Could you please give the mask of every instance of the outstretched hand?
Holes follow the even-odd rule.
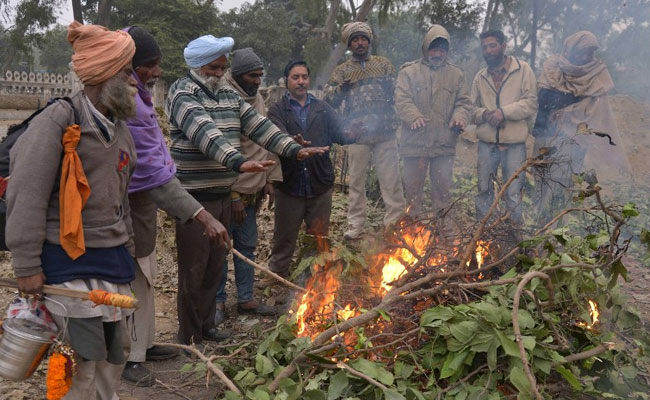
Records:
[[[311,157],[315,155],[318,155],[323,154],[329,150],[329,146],[326,146],[322,147],[309,147],[303,148],[298,152],[297,157],[296,157],[298,161],[301,161]]]
[[[311,143],[311,141],[309,141],[305,140],[303,136],[300,134],[298,134],[293,137],[293,138],[297,143],[304,147],[306,147],[310,145]]]
[[[275,165],[275,161],[271,160],[266,160],[264,161],[246,161],[240,165],[239,172],[266,172],[270,166]]]

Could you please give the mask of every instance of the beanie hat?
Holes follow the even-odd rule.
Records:
[[[151,34],[144,29],[138,26],[127,28],[127,31],[135,43],[136,50],[133,58],[132,65],[134,69],[140,66],[146,65],[148,63],[162,57],[161,51],[156,41]]]
[[[244,48],[233,51],[231,57],[231,72],[232,76],[238,76],[249,72],[254,70],[263,69],[263,63],[259,56],[254,52],[252,48]]]

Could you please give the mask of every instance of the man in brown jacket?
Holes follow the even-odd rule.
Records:
[[[395,94],[395,108],[401,121],[400,132],[400,153],[404,164],[403,177],[406,199],[409,206],[409,214],[416,216],[424,210],[422,196],[427,173],[429,173],[432,208],[434,212],[449,205],[455,150],[458,135],[467,125],[470,108],[469,94],[463,71],[446,60],[450,44],[450,36],[446,29],[439,25],[433,25],[427,33],[423,41],[421,59],[404,64],[400,69],[397,80]]]
[[[494,199],[494,179],[501,164],[503,182],[507,181],[526,159],[526,139],[529,133],[529,121],[537,112],[537,98],[536,79],[533,71],[527,63],[512,56],[505,56],[506,42],[503,32],[496,30],[483,32],[480,36],[482,53],[488,67],[480,70],[474,78],[471,90],[471,100],[476,108],[472,114],[472,122],[477,125],[478,147],[478,195],[476,201],[477,217],[481,218],[486,214]],[[513,222],[522,224],[521,197],[521,190],[524,178],[522,173],[506,191],[505,197],[506,207]]]

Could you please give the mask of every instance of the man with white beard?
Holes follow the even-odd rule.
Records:
[[[201,223],[207,237],[220,244],[229,241],[225,227],[182,187],[175,175],[176,168],[167,148],[152,100],[151,90],[162,73],[160,66],[162,55],[156,40],[144,28],[133,26],[125,29],[134,40],[136,48],[132,63],[133,77],[137,82],[136,107],[136,116],[126,121],[136,148],[138,159],[129,187],[129,200],[133,225],[137,266],[132,286],[136,297],[139,301],[139,306],[129,324],[131,344],[131,353],[121,377],[128,382],[140,386],[152,386],[155,377],[142,362],[163,360],[173,357],[178,353],[172,348],[152,345],[155,338],[155,310],[154,283],[157,276],[156,239],[157,211],[159,207],[183,224],[191,223],[195,220]]]
[[[126,32],[112,32],[101,26],[81,24],[75,21],[68,27],[68,39],[74,50],[72,61],[74,70],[85,87],[71,97],[72,107],[67,101],[57,101],[34,118],[11,150],[10,170],[11,178],[7,190],[7,244],[12,253],[12,264],[21,294],[39,297],[44,283],[58,287],[85,291],[100,290],[128,295],[135,271],[133,238],[127,192],[131,176],[136,164],[136,151],[125,120],[135,115],[136,82],[132,75],[131,60],[135,51],[134,42]],[[65,341],[74,349],[77,368],[66,399],[116,399],[115,391],[128,354],[129,342],[125,320],[133,310],[104,305],[93,306],[93,302],[50,294],[45,302],[60,329],[64,329],[64,317],[67,316]]]
[[[231,200],[230,191],[238,173],[267,171],[275,162],[271,160],[261,161],[246,160],[240,151],[240,135],[244,135],[266,149],[283,157],[301,160],[328,151],[328,147],[314,147],[304,148],[262,116],[230,87],[218,85],[227,68],[227,56],[235,43],[231,37],[217,38],[211,35],[205,35],[190,42],[184,50],[184,58],[190,69],[189,74],[179,79],[170,86],[165,110],[171,125],[170,135],[172,139],[171,154],[177,169],[176,175],[185,189],[222,223],[228,228],[231,220]],[[178,308],[179,328],[178,341],[185,344],[193,343],[200,344],[204,340],[220,341],[227,337],[228,333],[217,331],[215,325],[216,296],[221,276],[226,270],[226,247],[210,243],[193,224],[176,224],[176,236],[178,255]]]

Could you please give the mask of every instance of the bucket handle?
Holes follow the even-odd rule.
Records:
[[[47,298],[47,300],[52,302],[58,305],[63,309],[64,313],[63,317],[64,323],[63,329],[58,332],[56,338],[55,337],[55,342],[62,342],[65,338],[67,332],[67,328],[69,320],[68,311],[64,304],[48,296],[43,296],[43,299]]]

